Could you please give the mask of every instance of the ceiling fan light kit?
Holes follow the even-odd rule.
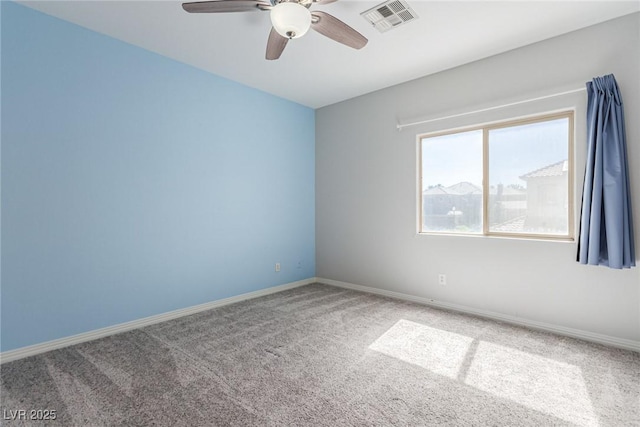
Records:
[[[263,11],[270,11],[272,27],[268,37],[266,55],[266,60],[274,60],[279,58],[289,40],[299,38],[308,32],[309,28],[335,41],[355,49],[360,49],[366,45],[368,41],[364,36],[340,20],[329,14],[319,11],[311,11],[310,7],[314,4],[325,4],[332,3],[338,0],[213,0],[207,1],[183,3],[182,6],[185,11],[191,13],[217,13]]]
[[[311,13],[307,7],[295,2],[283,2],[275,5],[271,10],[270,15],[272,24],[275,29],[280,35],[289,39],[293,39],[301,37],[306,34],[311,26]]]

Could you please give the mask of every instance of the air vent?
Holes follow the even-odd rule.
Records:
[[[370,9],[361,13],[364,18],[382,33],[418,18],[418,17],[414,10],[403,0],[389,0]]]

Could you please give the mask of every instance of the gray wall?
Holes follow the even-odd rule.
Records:
[[[417,235],[417,211],[416,134],[566,108],[576,109],[575,198],[577,219],[579,212],[586,149],[585,120],[586,93],[582,92],[481,114],[396,130],[396,123],[430,118],[557,93],[581,87],[593,77],[614,73],[623,93],[627,123],[628,149],[634,208],[634,227],[640,231],[640,135],[637,119],[640,115],[640,14],[634,14],[483,60],[323,108],[316,111],[316,269],[319,277],[378,288],[581,330],[632,340],[640,340],[640,269],[620,270],[580,265],[575,262],[576,243],[476,237]],[[447,273],[448,286],[437,285],[437,273]]]

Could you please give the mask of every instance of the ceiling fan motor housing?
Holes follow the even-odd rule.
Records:
[[[281,3],[295,3],[299,4],[308,8],[313,4],[314,0],[267,0],[273,5],[271,6],[275,6]]]

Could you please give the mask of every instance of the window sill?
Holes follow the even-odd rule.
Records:
[[[416,236],[420,238],[427,237],[436,237],[475,238],[473,239],[484,238],[493,240],[528,241],[549,242],[568,243],[575,243],[575,237],[560,236],[556,237],[550,236],[524,235],[513,235],[491,234],[458,233],[440,232],[417,232]]]

